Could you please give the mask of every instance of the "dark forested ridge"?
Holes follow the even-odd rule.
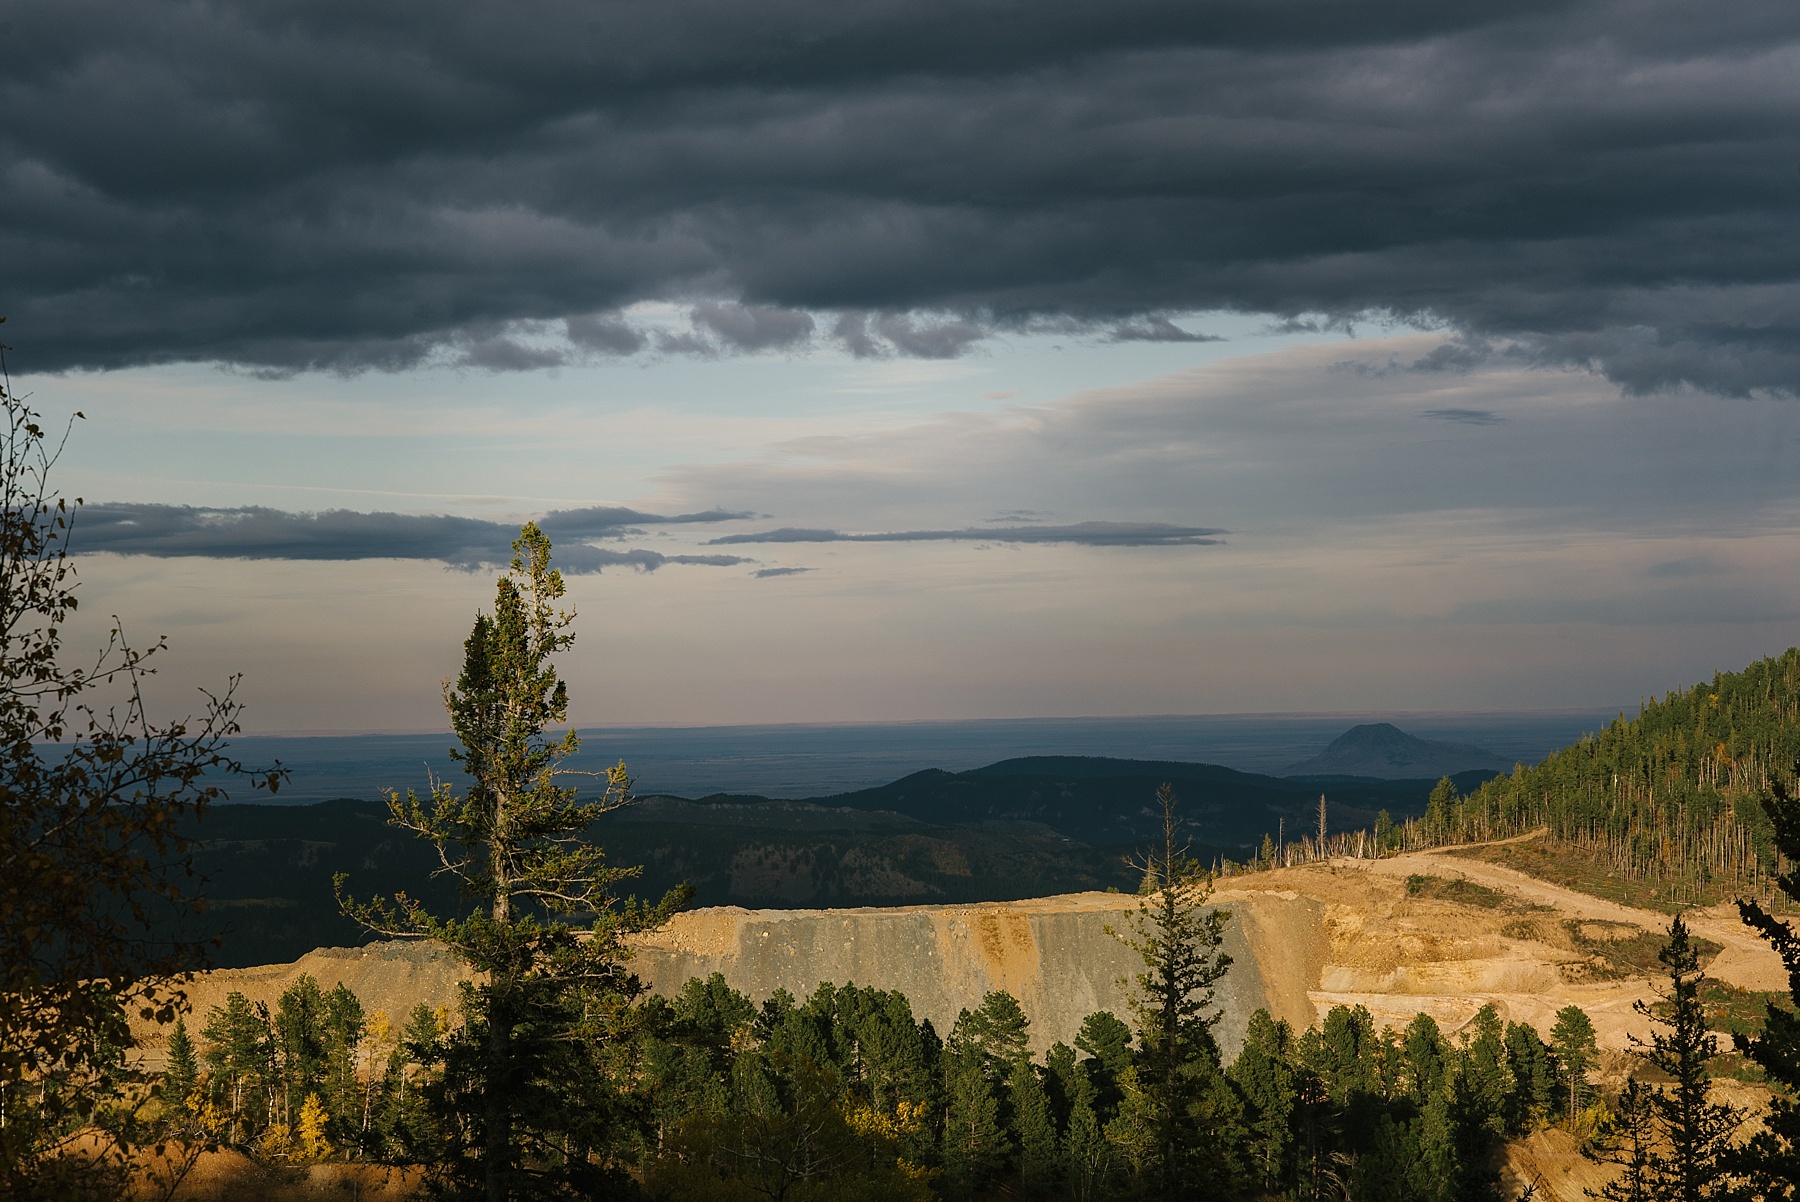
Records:
[[[1213,848],[1234,851],[1254,846],[1265,834],[1309,828],[1314,823],[1321,783],[1244,773],[1217,765],[1088,757],[1041,756],[1012,759],[957,774],[927,769],[885,786],[819,799],[822,804],[891,811],[929,822],[1022,821],[1040,823],[1065,836],[1101,845],[1134,845],[1158,834],[1161,817],[1151,802],[1159,785],[1170,782],[1181,798],[1185,824],[1198,840]],[[1323,786],[1333,826],[1371,826],[1382,808],[1396,814],[1421,814],[1432,786],[1430,780],[1337,779]],[[1493,773],[1478,771],[1452,778],[1470,789]]]
[[[960,773],[921,771],[886,786],[804,802],[722,794],[696,800],[655,796],[603,818],[592,833],[615,862],[645,865],[640,892],[653,897],[685,880],[695,884],[697,903],[771,907],[909,904],[1008,900],[1138,884],[1122,857],[1154,833],[1154,791],[1165,780],[1175,783],[1199,856],[1241,859],[1263,836],[1312,828],[1320,789],[1329,793],[1331,822],[1340,828],[1371,824],[1379,808],[1402,816],[1423,814],[1431,781],[1296,782],[1199,764],[1076,757],[1031,757]],[[457,906],[453,888],[430,874],[438,864],[431,848],[388,827],[385,804],[347,799],[302,806],[227,805],[215,807],[195,833],[203,840],[196,857],[213,908],[203,919],[225,935],[214,962],[229,968],[292,960],[315,947],[356,944],[367,936],[338,910],[330,882],[344,871],[357,891],[386,895],[401,891],[443,910]],[[1466,789],[1480,783],[1474,775],[1459,778]]]

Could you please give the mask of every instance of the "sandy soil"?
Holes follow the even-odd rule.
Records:
[[[418,1170],[372,1165],[348,1164],[321,1164],[298,1166],[265,1166],[233,1150],[202,1154],[171,1195],[164,1185],[152,1180],[134,1195],[141,1200],[169,1198],[169,1202],[312,1202],[329,1198],[341,1202],[393,1202],[420,1197]]]

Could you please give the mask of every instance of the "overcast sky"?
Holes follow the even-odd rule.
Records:
[[[423,729],[442,725],[436,694],[519,520],[543,520],[582,612],[567,669],[581,722],[705,723],[1098,714],[1620,705],[1788,647],[1800,626],[1800,12],[1792,4],[1531,0],[1464,6],[1397,0],[1124,0],[1108,5],[929,0],[583,0],[0,4],[0,311],[14,382],[50,415],[82,409],[61,482],[89,502],[78,532],[88,623],[117,612],[132,633],[171,636],[160,704],[240,670],[255,730]]]

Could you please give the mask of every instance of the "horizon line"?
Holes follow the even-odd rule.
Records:
[[[1434,717],[1561,716],[1591,716],[1603,713],[1629,715],[1630,706],[1556,706],[1552,707],[1483,707],[1479,708],[1246,711],[1109,715],[1039,715],[1000,717],[924,718],[767,722],[650,722],[578,723],[555,728],[559,731],[573,728],[578,733],[620,731],[682,731],[840,729],[1032,723],[1185,721],[1200,720],[1277,720]],[[317,729],[295,728],[241,731],[235,738],[326,738],[455,736],[447,726],[440,728]]]

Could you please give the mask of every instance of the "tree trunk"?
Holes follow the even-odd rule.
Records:
[[[488,1015],[488,1077],[484,1100],[486,1114],[484,1155],[483,1159],[487,1202],[508,1202],[512,1137],[512,1126],[506,1089],[500,1078],[506,1075],[511,1058],[510,1005],[496,993]]]

